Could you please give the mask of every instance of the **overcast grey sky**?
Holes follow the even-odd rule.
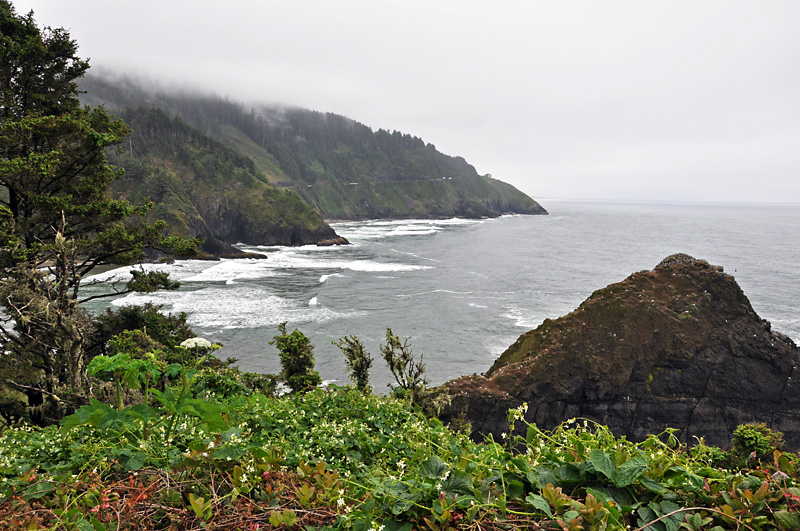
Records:
[[[34,10],[38,24],[67,28],[93,66],[211,92],[246,102],[283,103],[346,115],[376,129],[399,130],[422,138],[447,154],[462,156],[481,172],[511,183],[535,198],[800,202],[800,1],[788,0],[628,0],[611,1],[329,0],[206,1],[202,0],[12,0],[19,14]]]

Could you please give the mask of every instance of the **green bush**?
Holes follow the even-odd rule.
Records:
[[[414,403],[419,404],[426,392],[428,382],[424,375],[426,368],[421,355],[419,360],[414,359],[409,343],[409,339],[401,340],[399,336],[393,333],[392,329],[387,327],[386,332],[386,344],[380,346],[381,353],[398,385],[393,388],[393,394],[398,397],[407,399]]]
[[[127,305],[116,310],[108,309],[102,314],[96,317],[94,333],[89,341],[88,354],[90,358],[100,354],[109,355],[109,340],[127,330],[141,330],[169,354],[173,352],[183,341],[195,335],[186,322],[187,315],[182,312],[176,315],[161,313],[161,307],[149,302],[142,305]]]
[[[369,384],[369,369],[371,368],[373,360],[370,354],[366,351],[362,342],[354,335],[343,337],[337,342],[332,342],[343,352],[347,366],[350,371],[350,378],[359,390],[365,393],[371,393],[371,387]]]
[[[782,449],[783,441],[783,436],[781,432],[772,430],[762,423],[749,423],[738,426],[733,433],[731,455],[732,459],[737,466],[743,466],[748,463],[765,462],[772,462],[774,451]]]
[[[276,345],[279,351],[282,369],[282,376],[293,392],[304,392],[320,384],[321,380],[318,372],[313,370],[315,363],[313,355],[313,346],[308,337],[296,329],[289,335],[286,331],[286,322],[282,322],[278,328],[280,334],[275,336],[270,343]]]

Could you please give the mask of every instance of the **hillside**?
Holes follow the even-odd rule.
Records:
[[[438,217],[488,217],[506,214],[547,214],[538,203],[512,186],[487,176],[482,176],[462,158],[444,155],[418,138],[395,131],[373,130],[346,117],[302,109],[263,106],[246,110],[243,105],[218,97],[149,90],[126,79],[108,80],[90,75],[82,81],[83,100],[92,105],[102,104],[117,114],[129,108],[160,109],[249,158],[261,179],[277,187],[294,191],[327,219],[421,218]]]
[[[338,237],[318,214],[292,192],[279,190],[265,182],[251,160],[194,129],[178,118],[172,118],[160,110],[139,108],[121,110],[116,113],[134,129],[121,150],[110,152],[109,159],[126,170],[125,178],[113,184],[114,193],[139,205],[149,199],[156,207],[148,214],[151,219],[166,219],[172,232],[180,235],[199,236],[206,240],[203,250],[215,255],[235,255],[236,250],[229,245],[238,242],[260,245],[299,245],[316,243]]]

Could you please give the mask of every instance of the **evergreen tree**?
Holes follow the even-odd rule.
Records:
[[[103,108],[81,107],[75,80],[85,73],[89,64],[76,56],[77,44],[64,29],[38,28],[31,13],[20,17],[8,0],[0,0],[0,88],[0,308],[0,339],[5,354],[0,358],[0,373],[7,394],[16,390],[29,406],[36,404],[34,419],[43,423],[54,421],[67,412],[82,393],[86,367],[84,345],[93,323],[79,304],[80,280],[94,267],[105,264],[129,264],[143,257],[144,247],[173,247],[178,253],[192,254],[197,242],[162,237],[163,223],[148,224],[137,221],[148,209],[111,198],[107,186],[122,173],[107,163],[105,151],[121,142],[130,129],[121,121],[110,116]],[[126,289],[149,291],[164,287],[176,287],[163,274],[137,274]]]
[[[282,369],[281,375],[293,392],[303,392],[321,384],[321,379],[319,373],[313,370],[315,363],[313,352],[313,346],[307,336],[296,329],[288,335],[286,329],[287,322],[283,322],[278,327],[280,334],[275,336],[270,343],[275,345],[279,351]]]

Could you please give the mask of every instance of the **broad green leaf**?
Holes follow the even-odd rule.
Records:
[[[552,469],[543,466],[539,466],[527,473],[526,478],[534,488],[541,489],[550,484],[558,487],[559,481],[555,473]]]
[[[667,531],[677,531],[679,528],[681,523],[684,519],[684,512],[678,512],[662,520],[666,527]],[[665,500],[660,503],[661,513],[663,516],[677,511],[682,507],[673,502]]]
[[[28,499],[37,499],[51,493],[55,490],[53,483],[45,481],[35,483],[27,487],[24,492],[24,497]]]
[[[530,493],[526,498],[526,501],[531,504],[535,508],[545,513],[549,518],[553,519],[553,516],[550,505],[542,496],[535,494]]]
[[[790,512],[786,510],[780,510],[775,513],[776,521],[784,528],[793,530],[800,529],[800,516],[796,513]]]
[[[656,494],[663,495],[669,492],[669,489],[668,489],[660,483],[649,478],[645,476],[641,476],[641,483],[651,491]]]
[[[647,460],[639,455],[628,460],[617,468],[616,473],[616,478],[614,482],[615,486],[619,488],[625,487],[633,483],[643,475],[647,467]]]
[[[530,445],[535,436],[539,433],[539,431],[535,424],[529,424],[526,433],[526,442],[529,446]]]
[[[649,526],[647,524],[656,520],[659,516],[654,510],[649,507],[641,507],[637,510],[638,520],[638,526],[642,528],[645,531],[663,530],[665,527],[660,521],[654,524]]]
[[[521,499],[524,494],[524,486],[522,482],[515,479],[506,482],[506,497],[510,500]]]
[[[454,471],[447,479],[441,483],[441,491],[450,496],[456,495],[463,496],[469,496],[474,495],[474,490],[471,475],[458,471]]]
[[[512,457],[511,461],[518,470],[523,474],[527,474],[531,468],[530,463],[527,458],[521,457],[513,458]]]
[[[447,469],[447,467],[438,457],[434,456],[420,463],[419,471],[422,476],[431,479],[438,479],[442,477]]]
[[[581,480],[581,475],[579,470],[573,465],[563,465],[556,468],[555,471],[556,476],[559,478],[560,482],[571,483],[579,483]]]
[[[616,482],[617,472],[616,464],[614,458],[600,449],[593,449],[589,455],[589,460],[596,470],[600,472],[613,482]]]
[[[140,451],[135,451],[127,460],[119,462],[126,471],[136,471],[141,469],[144,465],[147,459],[147,455]]]
[[[81,516],[79,520],[74,524],[75,528],[81,531],[96,531],[95,528],[90,521]]]
[[[383,531],[411,531],[413,524],[409,522],[405,522],[401,523],[395,521],[391,519],[387,519],[382,521]]]

